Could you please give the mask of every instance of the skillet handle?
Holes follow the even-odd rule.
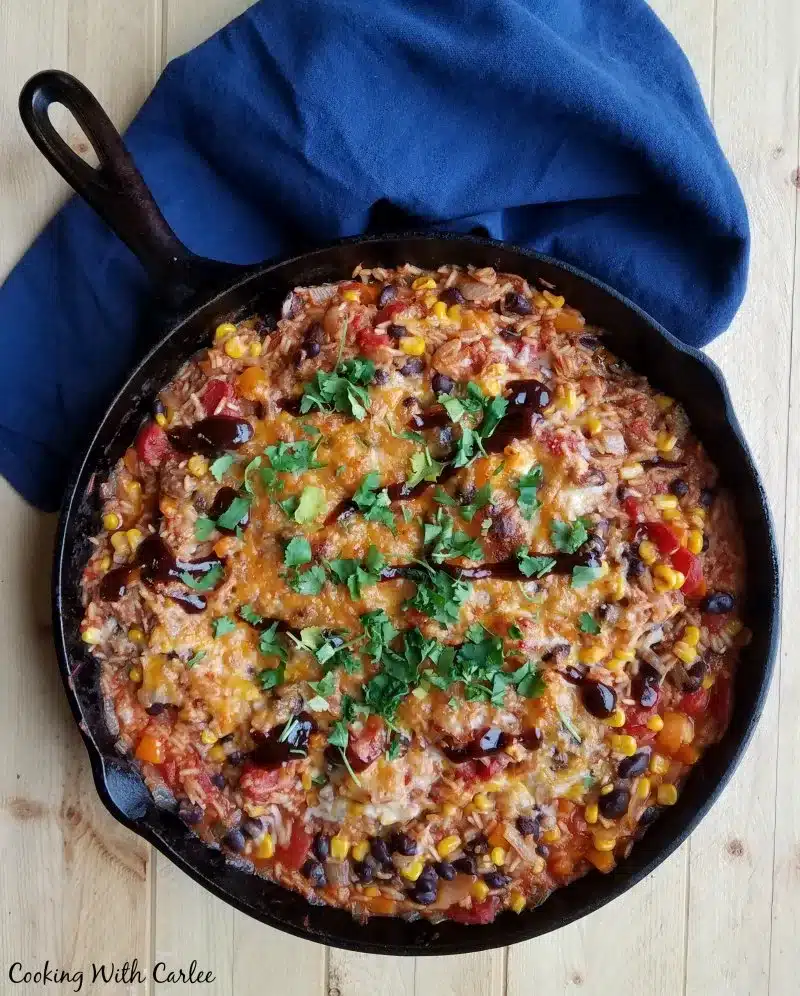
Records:
[[[34,75],[23,87],[19,100],[19,110],[24,125],[39,150],[68,183],[96,212],[135,255],[171,305],[179,307],[203,290],[207,297],[247,271],[248,267],[206,259],[190,252],[176,236],[159,209],[114,125],[92,93],[76,78],[61,70],[47,70]],[[99,165],[96,169],[78,156],[60,136],[49,119],[48,108],[57,102],[71,112],[90,142],[99,160]]]

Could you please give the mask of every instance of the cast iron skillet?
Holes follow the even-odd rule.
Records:
[[[98,792],[111,815],[151,843],[212,893],[265,923],[318,942],[361,951],[391,954],[451,954],[503,946],[546,933],[596,910],[638,882],[676,849],[711,806],[730,776],[752,734],[768,688],[776,646],[779,602],[777,552],[766,498],[717,367],[699,351],[683,345],[633,303],[600,282],[557,260],[490,240],[450,234],[422,234],[354,238],[286,260],[245,267],[215,262],[192,255],[168,227],[105,112],[81,83],[65,73],[50,70],[34,76],[21,92],[20,109],[24,124],[40,151],[139,258],[174,311],[164,322],[162,338],[141,361],[112,402],[78,462],[66,492],[55,551],[53,601],[55,644],[67,696],[87,747]],[[356,264],[394,266],[409,261],[429,269],[445,263],[478,264],[549,281],[593,323],[607,328],[610,348],[685,406],[697,432],[737,499],[747,546],[749,592],[746,621],[755,636],[742,657],[736,681],[734,710],[729,730],[692,773],[676,805],[666,810],[617,869],[607,876],[594,872],[556,893],[539,908],[520,915],[503,914],[492,924],[480,926],[373,918],[363,926],[336,908],[310,906],[304,899],[258,877],[198,840],[169,809],[157,807],[143,783],[135,763],[118,753],[98,687],[98,667],[78,637],[82,613],[81,570],[89,555],[89,540],[100,528],[97,488],[134,437],[158,389],[170,380],[184,360],[209,342],[209,333],[220,320],[240,317],[255,311],[274,317],[291,287],[348,278]],[[68,107],[84,130],[99,157],[99,169],[88,166],[60,139],[49,121],[48,106],[55,101]]]

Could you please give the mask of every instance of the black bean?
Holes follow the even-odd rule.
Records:
[[[178,814],[181,820],[189,825],[196,825],[203,821],[204,814],[204,810],[199,804],[191,803],[184,799],[180,801],[179,805]]]
[[[520,293],[511,292],[507,294],[504,300],[504,306],[507,311],[520,315],[530,315],[533,309],[530,302]]]
[[[617,698],[615,691],[609,686],[599,682],[587,681],[582,685],[582,698],[584,706],[590,714],[598,718],[608,718],[616,709]]]
[[[639,751],[629,757],[625,757],[619,764],[618,769],[619,776],[622,778],[634,777],[643,774],[647,769],[649,764],[651,752],[650,747]]]
[[[524,837],[533,836],[535,840],[539,838],[540,832],[539,822],[535,817],[527,815],[520,815],[516,821],[516,827],[519,833]]]
[[[604,795],[599,796],[598,801],[598,805],[600,813],[605,819],[616,819],[624,815],[627,811],[630,801],[630,792],[627,788],[621,787],[615,787],[612,791]]]
[[[452,863],[445,861],[440,861],[435,864],[435,869],[438,876],[445,881],[449,881],[453,880],[456,874],[456,869]]]
[[[488,853],[489,847],[488,839],[483,833],[479,833],[470,841],[466,843],[465,848],[468,851],[473,854],[480,855]]]
[[[226,833],[223,839],[223,843],[228,847],[238,853],[241,853],[244,849],[246,844],[245,837],[241,830],[237,828],[233,828]]]
[[[470,856],[465,856],[454,861],[452,864],[456,871],[471,875],[477,875],[477,863],[475,858]]]
[[[591,335],[581,335],[578,340],[579,344],[590,349],[595,349],[601,344],[601,340],[597,336]]]
[[[227,763],[232,766],[237,766],[241,764],[244,759],[244,754],[240,751],[233,751],[228,755],[227,759]]]
[[[392,863],[391,856],[386,841],[381,838],[376,838],[372,840],[370,847],[371,853],[381,867],[391,867]]]
[[[650,806],[644,810],[639,819],[639,827],[645,827],[650,826],[659,817],[661,810],[659,806]]]
[[[706,552],[709,547],[709,538],[707,534],[704,534],[702,544],[702,552]]]
[[[159,702],[155,702],[146,709],[148,714],[152,716],[156,716],[162,713],[168,707],[166,703]]]
[[[439,299],[441,300],[449,306],[456,305],[462,305],[465,303],[465,299],[463,295],[457,287],[450,287],[443,290],[439,295]]]
[[[226,785],[226,779],[220,772],[211,776],[210,780],[214,786],[220,789],[224,788]]]
[[[356,865],[355,871],[359,881],[366,884],[374,880],[377,869],[377,864],[371,855],[367,855],[364,860]]]
[[[562,673],[565,680],[572,684],[578,685],[582,683],[586,676],[586,670],[583,666],[567,665]]]
[[[633,556],[628,560],[627,575],[628,578],[635,578],[641,576],[645,570],[645,566],[642,560],[638,556]]]
[[[436,889],[430,890],[423,890],[417,884],[411,894],[412,900],[418,904],[423,905],[430,905],[436,901],[437,897],[437,893]]]
[[[417,888],[423,891],[436,891],[438,878],[437,873],[433,865],[429,864],[424,867],[422,872],[417,880],[415,884]]]
[[[399,371],[402,376],[415,376],[420,374],[424,368],[424,363],[422,359],[418,358],[411,358],[405,362]]]
[[[686,481],[680,478],[676,478],[671,483],[668,490],[675,496],[679,497],[679,498],[684,496],[688,493],[689,487]]]
[[[244,835],[253,839],[260,837],[264,829],[262,821],[257,818],[244,817],[240,824],[240,829]]]
[[[546,859],[550,856],[550,848],[545,844],[540,844],[536,846],[536,851],[538,855]]]
[[[387,328],[387,333],[391,338],[400,339],[406,336],[407,332],[405,327],[397,324],[390,324]]]
[[[483,876],[485,883],[492,889],[500,889],[507,885],[511,880],[510,876],[498,871],[494,871],[488,873]]]
[[[394,302],[397,296],[397,287],[393,284],[386,284],[382,289],[377,302],[379,308],[383,308]]]
[[[719,591],[707,596],[702,605],[702,611],[711,614],[722,614],[731,612],[734,608],[735,602],[733,595],[723,591]]]
[[[389,378],[389,371],[382,367],[380,367],[375,370],[373,377],[373,383],[378,386],[381,386],[387,383]]]
[[[320,832],[314,838],[312,845],[312,851],[316,858],[324,862],[330,856],[330,839],[328,835]]]
[[[313,859],[308,859],[302,867],[301,872],[311,883],[314,887],[321,887],[325,885],[327,881],[325,869],[321,863]]]
[[[399,830],[391,836],[390,843],[391,850],[404,856],[411,856],[418,853],[418,844],[411,836]]]
[[[451,394],[455,387],[455,381],[448,376],[440,373],[435,373],[432,379],[432,389],[437,394]]]
[[[682,684],[683,691],[690,692],[697,691],[701,686],[704,678],[708,670],[707,664],[701,660],[686,669],[686,676]]]
[[[704,508],[708,508],[713,504],[714,494],[710,488],[704,488],[700,491],[699,498],[699,504]]]
[[[321,347],[319,343],[310,342],[312,343],[306,343],[304,347],[307,357],[314,358],[319,355],[321,351]]]

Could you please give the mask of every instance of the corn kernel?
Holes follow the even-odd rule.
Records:
[[[132,627],[128,632],[128,637],[134,644],[143,645],[147,641],[141,628],[137,627]]]
[[[550,306],[553,308],[559,309],[563,307],[566,299],[560,295],[556,295],[547,290],[543,290],[542,295]]]
[[[662,755],[657,754],[653,754],[650,760],[649,768],[653,774],[662,775],[668,771],[670,764],[669,760]]]
[[[526,900],[523,894],[516,890],[512,890],[510,894],[510,901],[509,905],[511,910],[519,915],[525,908],[526,904]]]
[[[505,863],[506,855],[504,848],[497,846],[490,851],[490,859],[494,865],[500,867]]]
[[[155,415],[154,420],[159,427],[164,428],[168,425],[168,421],[167,416],[163,413],[159,413]]]
[[[597,802],[593,802],[586,805],[584,816],[587,824],[596,824],[599,816],[599,808]]]
[[[331,856],[336,860],[343,860],[347,858],[350,848],[350,842],[347,837],[338,834],[331,838],[330,845]]]
[[[618,728],[624,726],[626,719],[624,711],[620,708],[616,708],[606,720],[606,723],[613,728]]]
[[[697,555],[701,553],[703,548],[703,532],[699,529],[694,528],[689,531],[687,542],[687,548],[692,554]]]
[[[419,356],[425,353],[425,340],[417,336],[407,336],[400,339],[400,348],[405,354],[413,356]]]
[[[683,641],[676,642],[672,649],[673,653],[685,664],[690,665],[696,661],[698,655],[696,649]]]
[[[541,293],[535,292],[532,295],[532,299],[536,307],[540,309],[545,309],[549,307],[549,303],[545,297]]]
[[[351,817],[356,819],[360,817],[364,814],[365,808],[363,804],[355,802],[350,802],[348,806],[348,815]]]
[[[241,341],[238,337],[233,337],[226,340],[224,346],[224,350],[227,356],[233,359],[240,359],[244,354],[244,347]]]
[[[695,647],[698,645],[700,637],[700,631],[698,627],[691,625],[685,627],[682,638],[682,641],[691,647]]]
[[[654,399],[657,406],[661,411],[665,411],[671,408],[674,404],[674,399],[663,394],[657,394]]]
[[[474,882],[471,888],[472,897],[481,902],[487,898],[489,891],[489,886],[483,881],[479,880]]]
[[[197,478],[200,478],[204,476],[208,470],[208,462],[205,457],[195,454],[187,461],[187,469],[191,475]]]
[[[415,279],[412,284],[412,289],[417,290],[431,290],[436,288],[436,282],[432,277],[423,275]]]
[[[616,844],[616,838],[611,836],[601,835],[599,832],[594,835],[593,841],[595,849],[601,852],[609,852],[613,850]]]
[[[617,649],[615,652],[615,656],[626,663],[631,662],[635,659],[635,651],[628,649]]]
[[[108,513],[103,516],[103,526],[106,530],[111,531],[118,529],[121,523],[120,517],[115,513]]]
[[[657,800],[660,805],[670,806],[676,804],[678,797],[678,793],[674,784],[662,784],[658,786],[657,795]]]
[[[301,783],[302,787],[306,792],[310,791],[313,785],[313,779],[311,773],[308,771],[304,771],[301,776]]]
[[[642,777],[637,781],[636,792],[637,797],[641,800],[645,800],[648,798],[651,788],[651,783],[649,778],[646,777]]]
[[[208,752],[208,758],[215,763],[222,763],[226,757],[226,753],[224,747],[219,744],[215,744]]]
[[[682,519],[682,514],[680,508],[669,508],[662,510],[661,515],[664,520],[670,522],[676,522]]]
[[[200,738],[203,743],[209,745],[216,743],[218,737],[209,729],[204,729],[201,734]]]
[[[126,531],[125,535],[128,543],[132,551],[135,551],[144,539],[143,533],[138,528],[133,528]]]
[[[635,738],[629,735],[613,735],[609,738],[613,750],[628,757],[632,756],[636,752],[637,744]]]
[[[368,886],[364,891],[365,896],[370,898],[374,898],[379,897],[381,893],[380,889],[376,886]]]
[[[555,826],[546,830],[542,833],[542,841],[548,844],[557,842],[561,836],[561,829],[557,826]]]
[[[233,323],[227,322],[218,325],[215,331],[215,340],[218,341],[237,332],[237,328]]]
[[[649,566],[656,562],[658,555],[658,551],[654,544],[648,540],[644,540],[639,545],[638,552],[642,562]]]
[[[659,432],[656,439],[656,447],[660,453],[668,453],[672,451],[677,444],[677,438],[675,435],[665,432]]]
[[[643,474],[644,469],[641,463],[637,462],[634,463],[626,464],[621,467],[619,473],[621,479],[626,480],[631,480]]]
[[[422,860],[416,859],[400,869],[400,875],[408,881],[415,882],[421,875],[424,866]]]
[[[595,664],[602,660],[606,655],[606,651],[604,647],[596,645],[592,646],[582,647],[578,653],[578,657],[581,663],[588,664]]]
[[[102,633],[100,629],[95,627],[89,627],[83,631],[80,638],[88,645],[95,645],[102,641]]]
[[[658,578],[672,586],[674,583],[676,571],[668,565],[663,563],[655,566],[653,570],[654,577]]]
[[[143,676],[141,668],[135,666],[129,669],[129,679],[136,683],[141,683]]]
[[[112,562],[111,557],[106,554],[101,559],[99,564],[100,570],[106,572],[110,569]]]
[[[670,509],[674,509],[678,507],[678,500],[676,496],[672,495],[656,495],[653,499],[655,505],[659,510]]]
[[[360,299],[360,294],[358,290],[354,289],[349,289],[344,291],[342,296],[344,300],[351,302],[358,302]]]
[[[458,808],[455,804],[451,803],[447,803],[442,806],[442,815],[446,817],[451,817],[458,812]]]
[[[612,792],[614,787],[612,782],[608,782],[610,783],[605,784],[600,788],[599,793],[602,796],[608,795]]]
[[[433,313],[437,319],[444,320],[447,316],[447,306],[445,302],[437,300],[433,307]]]
[[[597,435],[603,430],[603,424],[600,419],[595,416],[588,416],[585,421],[584,425],[591,437]]]
[[[353,845],[351,853],[354,860],[358,862],[362,862],[366,856],[369,850],[369,844],[367,840],[362,840]]]
[[[573,385],[560,388],[556,402],[556,406],[568,412],[574,412],[578,406],[578,396]]]
[[[660,732],[664,726],[663,720],[660,715],[653,715],[647,720],[646,725],[649,730],[656,732]]]
[[[449,307],[446,313],[449,320],[453,322],[460,323],[462,319],[461,306],[456,304]]]
[[[272,836],[268,833],[266,833],[259,843],[255,851],[255,856],[260,859],[267,860],[271,859],[274,855],[274,842]]]
[[[263,348],[261,342],[255,341],[251,342],[248,348],[249,355],[252,357],[259,357],[262,353]]]
[[[431,293],[427,293],[424,297],[423,302],[426,308],[432,310],[434,306],[437,302],[437,298],[435,294]]]
[[[714,676],[709,674],[704,677],[702,681],[702,687],[707,690],[714,686],[715,680]]]
[[[490,811],[493,807],[492,801],[486,793],[481,792],[475,795],[472,801],[476,809],[481,812],[485,812]]]
[[[459,836],[455,835],[449,835],[442,839],[437,846],[437,852],[441,858],[445,858],[459,848],[461,844]]]
[[[124,532],[118,532],[111,535],[110,540],[112,546],[117,553],[122,555],[129,552],[129,548],[128,541]]]

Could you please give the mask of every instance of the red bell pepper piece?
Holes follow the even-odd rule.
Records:
[[[312,840],[312,835],[307,832],[299,820],[295,820],[288,846],[276,848],[275,857],[290,869],[297,870],[302,867],[307,857]]]
[[[169,439],[163,429],[154,422],[148,422],[139,432],[136,438],[135,446],[139,459],[150,466],[157,466],[170,449]]]
[[[704,580],[700,558],[684,548],[679,548],[672,556],[671,561],[674,568],[684,574],[685,580],[681,589],[687,597],[699,593]]]
[[[685,694],[680,701],[679,708],[687,715],[691,717],[697,717],[705,713],[709,704],[710,694],[708,690],[701,687],[693,692]]]
[[[638,501],[633,497],[628,497],[623,500],[622,504],[623,510],[628,517],[634,522],[639,522],[641,515],[640,507]]]
[[[452,907],[447,910],[447,916],[458,923],[467,924],[487,924],[493,921],[497,913],[500,900],[498,896],[491,896],[479,903],[473,903],[472,908],[468,910],[458,907]]]
[[[227,401],[233,398],[234,394],[234,390],[233,385],[226,381],[220,380],[212,380],[206,386],[200,396],[200,401],[204,410],[207,415],[213,415],[223,401]]]
[[[667,555],[672,554],[680,549],[680,539],[675,530],[665,523],[657,522],[646,522],[645,528],[650,539],[656,546],[660,553]]]

